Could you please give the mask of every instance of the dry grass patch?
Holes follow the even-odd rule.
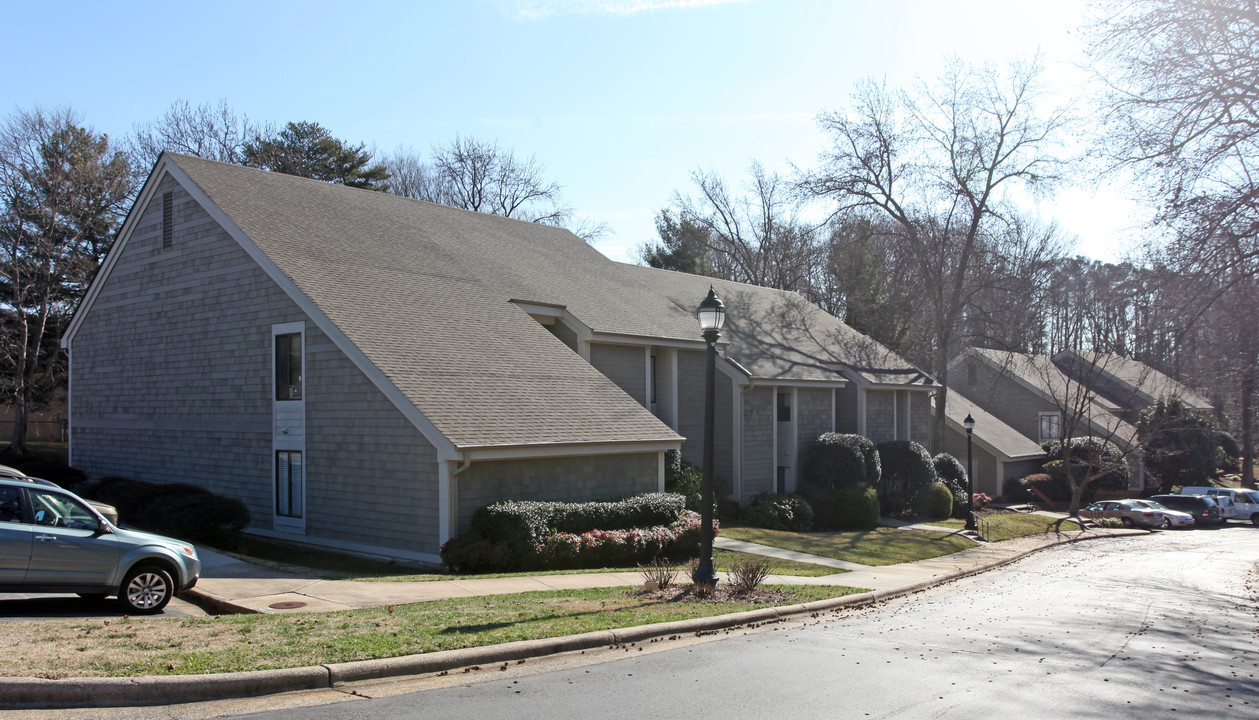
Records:
[[[541,592],[459,599],[330,613],[243,615],[197,618],[137,618],[18,622],[6,623],[0,638],[0,676],[67,677],[196,674],[282,668],[390,657],[564,635],[736,612],[774,604],[791,604],[861,592],[846,587],[766,587],[767,594],[729,597],[727,602],[698,601],[682,588],[656,594],[618,588]]]

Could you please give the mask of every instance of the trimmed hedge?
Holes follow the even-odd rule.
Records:
[[[653,493],[618,501],[571,503],[531,501],[503,501],[477,510],[472,517],[472,533],[449,541],[440,549],[443,562],[452,570],[458,572],[487,572],[635,564],[662,556],[692,552],[699,541],[700,514],[684,508],[684,496],[674,493]]]
[[[184,483],[153,483],[118,477],[105,477],[88,490],[91,498],[114,506],[118,510],[120,521],[155,533],[219,547],[230,547],[250,521],[249,509],[239,500],[216,494],[204,488]]]
[[[874,487],[856,487],[822,488],[814,486],[803,486],[802,492],[812,505],[814,512],[814,528],[821,530],[842,530],[873,529],[878,527],[880,516],[880,506],[878,494]]]
[[[472,531],[488,540],[530,547],[539,546],[554,531],[580,534],[594,530],[614,530],[669,525],[678,520],[685,509],[683,496],[673,493],[651,493],[617,501],[572,503],[533,501],[503,501],[478,509],[472,517]]]
[[[765,492],[754,497],[750,505],[743,512],[743,521],[750,526],[770,529],[807,532],[812,526],[814,514],[813,508],[803,496],[792,493],[782,494]]]
[[[970,500],[967,490],[968,479],[966,470],[957,458],[947,453],[940,453],[933,458],[933,464],[938,480],[946,485],[952,493],[952,516],[958,518],[966,517],[966,508]]]
[[[941,519],[950,517],[953,513],[954,499],[952,490],[944,483],[938,481],[930,484],[919,492],[915,502],[916,509],[920,517],[931,519]]]
[[[875,446],[879,454],[882,470],[879,495],[882,509],[885,514],[896,516],[904,515],[912,510],[912,501],[922,489],[936,481],[936,475],[930,454],[922,445],[911,441],[886,441]]]
[[[881,473],[880,457],[873,443],[862,435],[833,433],[826,433],[815,438],[809,443],[801,463],[799,478],[801,484],[822,488],[849,487],[864,484],[874,486],[879,482]]]
[[[21,471],[27,475],[51,481],[66,489],[76,493],[86,484],[88,477],[84,472],[70,466],[58,459],[52,459],[36,455],[24,455],[8,452],[0,453],[0,463]]]

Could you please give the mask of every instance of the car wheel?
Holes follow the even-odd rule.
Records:
[[[1169,529],[1172,527],[1172,523],[1170,519],[1165,517],[1161,526],[1165,529]]]
[[[1259,513],[1254,513],[1251,517],[1252,524],[1259,527]]]
[[[1130,528],[1134,527],[1134,523],[1132,519],[1124,516],[1121,520],[1121,524],[1126,528]]]
[[[143,565],[131,569],[126,575],[120,587],[118,595],[119,601],[128,612],[138,614],[151,614],[159,612],[168,604],[174,594],[174,584],[169,573],[162,568],[152,565]]]

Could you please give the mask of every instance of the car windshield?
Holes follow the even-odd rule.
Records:
[[[1146,508],[1158,510],[1169,510],[1166,506],[1158,502],[1146,500],[1144,501],[1137,501],[1135,504]]]
[[[1245,502],[1253,504],[1259,504],[1259,492],[1247,490],[1238,490],[1238,494],[1242,496]]]

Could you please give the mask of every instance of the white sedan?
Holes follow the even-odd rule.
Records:
[[[1191,514],[1176,510],[1171,509],[1155,501],[1147,500],[1132,501],[1134,505],[1139,505],[1162,513],[1165,519],[1164,524],[1164,528],[1192,528],[1196,524],[1194,518]]]

